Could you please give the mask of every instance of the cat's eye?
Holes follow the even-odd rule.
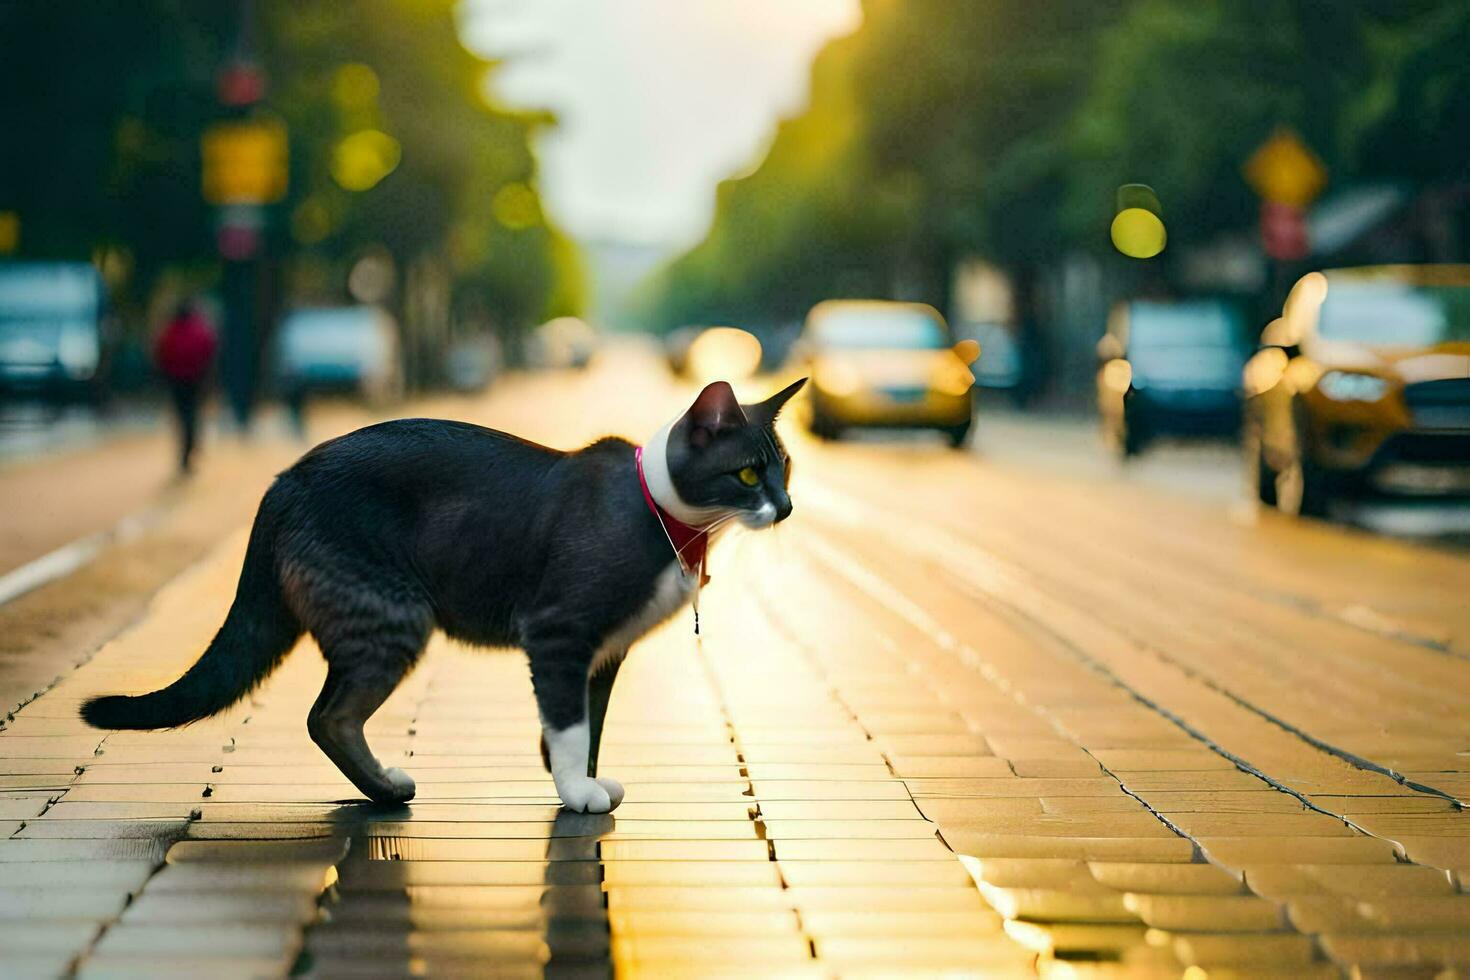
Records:
[[[752,467],[744,467],[736,474],[738,479],[747,487],[755,487],[760,481],[758,472]]]

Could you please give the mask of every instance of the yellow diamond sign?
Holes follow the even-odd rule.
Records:
[[[1321,161],[1293,130],[1283,128],[1278,130],[1252,154],[1243,167],[1244,177],[1260,197],[1269,202],[1301,208],[1310,204],[1321,192],[1327,181],[1327,171]]]
[[[11,211],[0,211],[0,255],[6,255],[14,252],[18,249],[20,232],[20,221],[18,213]]]
[[[219,205],[260,205],[278,202],[286,195],[288,179],[288,145],[285,125],[275,120],[262,119],[215,123],[205,131],[202,138],[203,174],[203,195],[209,203]]]

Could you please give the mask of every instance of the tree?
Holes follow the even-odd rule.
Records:
[[[507,332],[580,304],[580,273],[574,247],[542,214],[531,140],[537,128],[555,123],[548,114],[513,113],[489,101],[483,81],[492,68],[459,45],[451,0],[364,0],[351,4],[299,4],[283,0],[254,3],[253,46],[270,82],[261,111],[285,120],[292,157],[289,197],[272,211],[280,250],[291,260],[328,268],[339,283],[353,260],[368,251],[387,251],[401,272],[474,304]],[[200,194],[200,135],[220,112],[214,92],[215,74],[231,52],[239,29],[237,5],[141,0],[123,5],[90,5],[82,16],[68,5],[0,4],[0,52],[12,97],[0,102],[0,130],[20,152],[0,154],[0,210],[20,211],[24,256],[88,258],[104,247],[127,255],[133,268],[133,296],[144,300],[164,267],[214,264],[213,216]]]
[[[653,283],[655,322],[790,317],[819,299],[856,293],[946,303],[955,258],[974,253],[1010,271],[1019,298],[1023,348],[1040,349],[1037,285],[1041,270],[1078,251],[1105,257],[1120,282],[1128,275],[1107,238],[1117,189],[1124,183],[1150,183],[1162,200],[1172,249],[1151,268],[1166,278],[1181,247],[1255,224],[1259,203],[1240,175],[1243,162],[1278,125],[1292,126],[1324,158],[1336,185],[1385,178],[1425,185],[1470,179],[1462,135],[1470,125],[1470,8],[1457,0],[1284,1],[1269,4],[1235,0],[867,0],[861,29],[830,44],[815,60],[810,106],[780,127],[765,161],[750,175],[722,186],[714,222],[704,242],[669,265]]]

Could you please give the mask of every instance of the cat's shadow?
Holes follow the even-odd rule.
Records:
[[[588,814],[559,809],[553,821],[547,843],[541,908],[544,919],[544,935],[548,953],[547,975],[611,975],[610,938],[605,894],[603,890],[604,868],[600,851],[601,840],[616,829],[616,820],[611,814]]]
[[[525,929],[539,918],[547,972],[573,976],[611,976],[610,939],[600,842],[617,828],[613,814],[587,814],[558,809],[546,830],[541,896],[529,920],[515,927],[486,924],[491,931],[507,927],[508,943],[512,932]],[[344,801],[328,812],[327,817],[336,834],[352,839],[342,867],[343,880],[334,899],[341,904],[353,904],[358,894],[352,866],[378,859],[365,844],[374,835],[373,825],[405,822],[404,836],[412,837],[413,807],[406,804],[380,804],[367,801]],[[399,922],[379,922],[375,928],[394,956],[406,966],[412,958],[413,898],[407,887],[398,892],[376,890],[376,901],[384,902],[393,894],[403,909]],[[466,823],[466,839],[475,836],[470,828],[494,830],[494,824]],[[399,932],[397,947],[386,937]]]

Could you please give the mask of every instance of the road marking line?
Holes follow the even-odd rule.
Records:
[[[109,546],[127,543],[137,539],[160,520],[168,508],[159,504],[125,517],[112,527],[86,536],[54,550],[5,574],[0,577],[0,605],[4,605],[46,584],[71,574],[88,564]]]

